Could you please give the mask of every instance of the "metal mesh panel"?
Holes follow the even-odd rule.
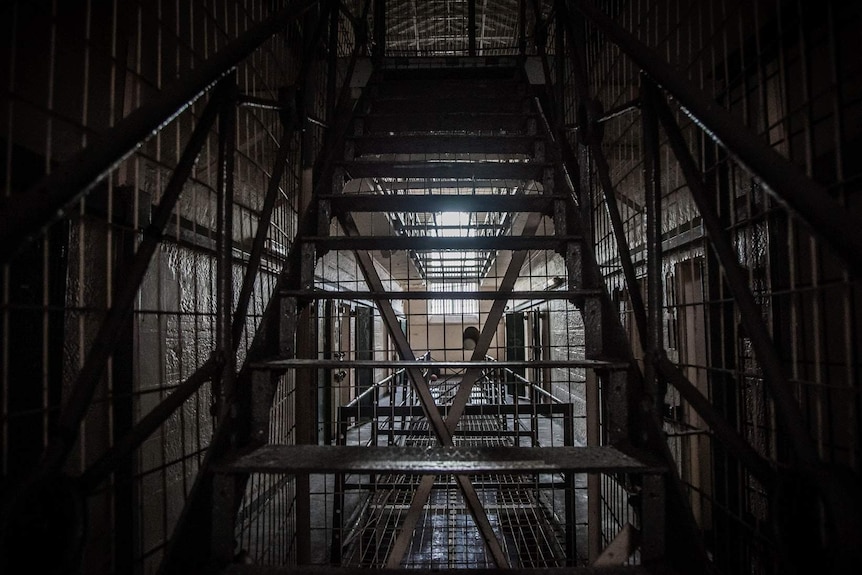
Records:
[[[20,196],[44,174],[53,171],[122,120],[286,3],[228,1],[211,3],[177,1],[166,3],[81,3],[13,2],[3,6],[2,86],[3,197]],[[96,189],[3,269],[2,322],[2,467],[11,484],[25,475],[49,440],[60,406],[76,379],[112,299],[183,149],[211,93],[187,107],[114,168]],[[211,131],[136,297],[133,316],[123,331],[80,430],[80,438],[64,470],[78,476],[211,357],[216,345],[216,216],[217,130]],[[83,563],[89,571],[153,572],[176,523],[213,432],[213,396],[208,382],[189,399],[88,497],[89,538],[85,546]],[[246,107],[237,113],[233,253],[233,293],[239,291],[281,132],[276,112]],[[236,358],[242,362],[296,230],[296,157],[282,183],[284,196],[275,209],[260,272],[255,283]],[[236,79],[240,93],[274,100],[296,72],[295,31],[273,37],[236,68]],[[29,326],[37,326],[26,339],[17,336]]]
[[[845,57],[855,50],[858,10],[831,4],[820,9],[792,2],[683,2],[604,2],[600,8],[750,129],[761,140],[804,169],[850,211],[859,204],[855,170],[843,158],[855,147],[859,128],[858,82],[845,80],[858,73],[858,61]],[[680,110],[675,116],[714,196],[709,200],[720,217],[792,385],[808,431],[823,461],[858,470],[858,428],[857,327],[855,304],[859,283],[851,280],[837,256],[764,188],[764,184]],[[701,219],[681,170],[666,141],[660,147],[662,194],[663,346],[687,376],[760,454],[779,465],[789,461],[787,430],[780,427],[752,340],[740,324],[739,311],[706,238]],[[733,452],[716,439],[691,406],[672,389],[665,400],[666,430],[683,479],[689,489],[694,513],[718,565],[728,572],[781,572],[772,523],[778,510],[760,483],[741,467]],[[640,96],[639,68],[611,40],[588,23],[582,32],[591,90],[605,111],[603,148],[638,275],[645,278],[644,148],[640,114],[612,114]],[[641,352],[619,258],[619,251],[595,170],[589,181],[597,255],[619,304],[637,353]],[[578,120],[573,89],[566,119],[574,125]]]

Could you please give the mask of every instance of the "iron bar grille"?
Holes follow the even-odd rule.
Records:
[[[785,2],[710,2],[641,1],[597,3],[603,12],[674,67],[686,80],[728,111],[758,139],[804,170],[846,209],[859,214],[859,166],[851,160],[862,130],[858,52],[859,7]],[[738,258],[803,416],[799,423],[813,437],[819,457],[827,463],[859,471],[859,284],[837,256],[767,190],[762,181],[682,110],[674,107],[676,120],[713,196],[709,199]],[[703,222],[681,170],[663,134],[658,154],[661,162],[662,311],[663,348],[682,371],[762,457],[779,466],[789,463],[788,436],[780,427],[751,338],[741,326],[739,311],[719,264],[706,239]],[[785,569],[771,520],[788,501],[769,500],[769,494],[672,387],[664,400],[665,429],[695,516],[717,565],[723,572],[774,573]],[[643,175],[645,153],[638,102],[642,80],[640,68],[595,25],[578,21],[591,95],[602,103],[604,137],[600,147],[608,162],[613,186],[642,291],[646,291],[646,229]],[[592,229],[599,262],[636,354],[642,354],[629,291],[623,277],[619,250],[598,176],[594,153],[579,148],[592,215]],[[571,60],[567,61],[566,120],[571,142],[585,141]],[[815,524],[824,518],[813,511],[805,519]]]
[[[289,2],[219,0],[215,2],[143,2],[121,3],[9,2],[0,9],[3,33],[1,82],[2,199],[17,197],[138,109],[154,101],[161,92]],[[29,473],[48,441],[64,397],[69,392],[128,265],[184,147],[213,90],[209,91],[153,134],[109,173],[85,199],[4,267],[0,305],[2,474],[9,487]],[[205,362],[216,349],[216,206],[219,133],[211,130],[135,299],[134,309],[96,391],[64,472],[79,475]],[[86,540],[82,562],[88,572],[155,572],[207,449],[213,430],[213,394],[207,381],[88,497],[86,522],[94,536]],[[232,238],[234,294],[239,291],[282,131],[276,110],[243,106],[237,110]],[[300,167],[296,137],[282,143],[291,148],[238,346],[237,361],[241,365],[295,235]],[[235,78],[240,94],[273,102],[280,98],[279,89],[295,81],[301,54],[301,31],[295,25],[272,37],[236,67]],[[270,479],[249,489],[265,493],[247,523],[273,540],[271,522],[292,497],[289,486]],[[265,553],[286,555],[286,550],[273,544]],[[289,384],[285,384],[281,407],[290,402]]]

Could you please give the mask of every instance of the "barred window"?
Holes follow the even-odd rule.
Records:
[[[479,312],[478,300],[474,298],[444,298],[442,299],[432,299],[428,301],[428,315],[478,316]],[[478,291],[478,282],[455,283],[451,282],[435,282],[427,284],[429,291],[445,292]]]

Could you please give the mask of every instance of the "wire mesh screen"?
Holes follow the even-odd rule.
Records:
[[[860,126],[858,84],[859,60],[848,56],[857,50],[859,9],[831,4],[818,7],[792,2],[715,2],[693,3],[661,2],[602,2],[601,9],[748,128],[757,138],[803,169],[847,210],[858,210],[858,169],[845,160],[858,142]],[[761,181],[682,111],[675,112],[689,150],[704,173],[712,209],[718,214],[785,370],[803,418],[796,423],[810,434],[823,461],[859,471],[858,324],[855,304],[859,288],[835,253],[767,191]],[[658,154],[661,167],[662,301],[663,348],[692,383],[761,455],[779,466],[790,461],[788,429],[780,426],[754,342],[741,324],[738,306],[706,237],[701,216],[680,166],[663,136]],[[778,504],[711,431],[692,406],[671,388],[664,401],[665,429],[698,522],[717,565],[725,572],[782,572],[775,522]],[[586,23],[581,44],[592,96],[602,103],[603,151],[642,292],[646,290],[646,215],[643,179],[645,151],[641,117],[630,105],[642,95],[640,69],[597,27]],[[619,247],[593,161],[589,185],[597,255],[637,354],[642,354],[629,290],[624,281]],[[573,128],[580,121],[572,68],[566,121]],[[814,511],[805,521],[824,521]],[[584,138],[572,128],[572,141]]]
[[[160,94],[287,2],[224,2],[112,3],[14,2],[3,4],[2,20],[2,175],[4,200],[19,200],[45,173],[52,173],[87,146],[99,142],[110,128],[158,98]],[[2,472],[10,489],[28,473],[53,435],[61,408],[78,381],[86,358],[106,343],[98,331],[114,299],[183,151],[213,92],[209,92],[159,129],[107,175],[90,194],[3,268],[2,307]],[[74,477],[86,472],[145,416],[202,368],[216,348],[217,321],[235,306],[218,309],[216,214],[219,162],[218,129],[212,129],[135,296],[133,314],[110,342],[115,350],[99,382],[64,471]],[[83,551],[83,563],[90,572],[155,572],[213,434],[215,397],[208,381],[192,394],[132,455],[116,460],[112,474],[87,493],[88,538]],[[277,111],[261,108],[240,108],[236,115],[233,217],[231,281],[234,295],[240,292],[278,144],[296,147],[296,141],[284,141]],[[295,234],[298,157],[288,153],[288,168],[272,215],[261,263],[238,340],[237,362],[242,363]],[[296,80],[298,31],[291,29],[273,37],[236,68],[235,79],[241,94],[276,101],[281,88]]]

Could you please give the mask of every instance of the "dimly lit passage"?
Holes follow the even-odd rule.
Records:
[[[126,2],[7,1],[0,8],[0,573],[226,574],[470,573],[771,575],[857,572],[862,562],[862,393],[862,290],[862,11],[856,2],[769,0],[174,0]]]

